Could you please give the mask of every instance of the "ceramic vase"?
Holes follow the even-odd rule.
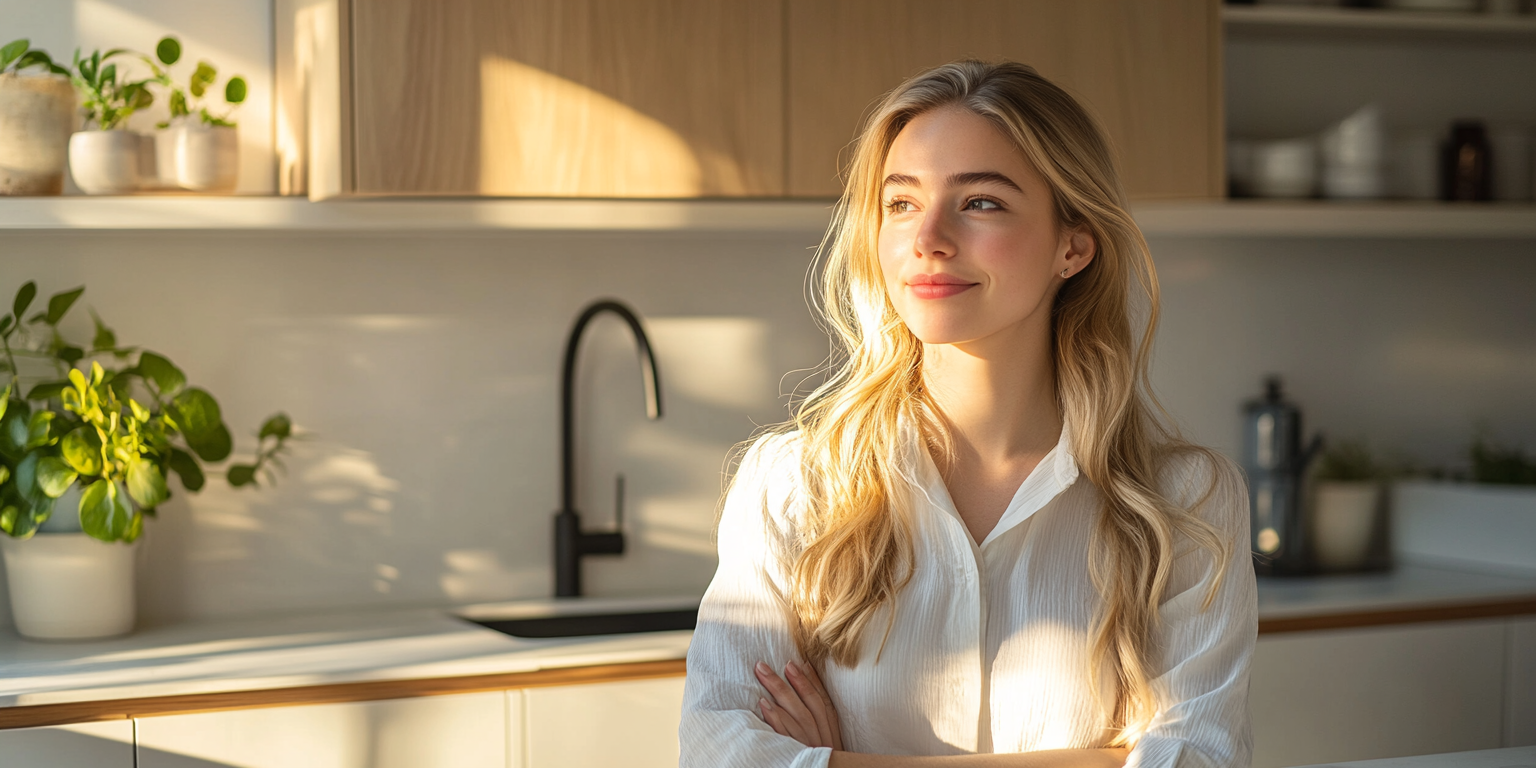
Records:
[[[0,548],[3,552],[12,612],[17,631],[25,637],[38,640],[75,640],[105,638],[128,634],[133,628],[135,616],[134,585],[134,545],[101,542],[84,533],[37,533],[25,541],[0,534]]]
[[[234,192],[238,179],[239,159],[238,134],[235,128],[184,122],[161,130],[156,137],[157,174],[162,184],[199,192],[224,193]]]
[[[139,188],[141,159],[140,135],[127,130],[90,130],[74,133],[69,139],[69,169],[75,183],[84,193],[96,195],[128,194]]]
[[[57,195],[62,193],[68,146],[75,121],[75,91],[68,78],[61,75],[12,74],[0,75],[0,195]]]
[[[1373,481],[1349,482],[1320,482],[1315,491],[1312,522],[1313,551],[1317,564],[1325,570],[1336,571],[1359,570],[1365,566],[1369,557],[1381,495],[1381,485]]]

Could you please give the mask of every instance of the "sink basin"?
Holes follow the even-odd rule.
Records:
[[[527,638],[558,638],[626,634],[693,629],[696,624],[699,600],[695,597],[681,598],[605,599],[586,598],[545,600],[473,606],[454,612],[458,618],[516,637]]]

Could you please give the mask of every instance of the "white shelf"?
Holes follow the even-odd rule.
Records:
[[[1273,6],[1224,6],[1220,9],[1226,33],[1251,37],[1294,37],[1301,36],[1423,40],[1431,39],[1455,42],[1497,42],[1536,43],[1536,16],[1493,15],[1477,13],[1448,13],[1379,9]]]
[[[91,231],[157,231],[463,233],[507,231],[729,233],[787,233],[817,239],[830,221],[831,201],[433,200],[351,200],[313,203],[298,197],[107,197],[0,198],[0,232]],[[1536,239],[1536,205],[1238,200],[1140,204],[1133,211],[1145,234],[1156,237],[1471,238]]]

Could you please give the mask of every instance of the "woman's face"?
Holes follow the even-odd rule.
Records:
[[[894,139],[883,168],[883,216],[877,245],[885,286],[894,307],[909,329],[925,344],[962,344],[1049,326],[1050,303],[1062,280],[1062,269],[1074,276],[1093,258],[1093,238],[1082,231],[1069,231],[1057,227],[1051,191],[1011,142],[986,119],[965,109],[952,107],[927,112],[913,119]]]

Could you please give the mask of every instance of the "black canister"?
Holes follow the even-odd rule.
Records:
[[[1304,449],[1301,443],[1302,421],[1299,409],[1283,399],[1279,377],[1266,378],[1264,398],[1246,403],[1244,407],[1242,464],[1249,480],[1251,527],[1251,545],[1256,570],[1261,574],[1274,575],[1304,574],[1312,571],[1303,516],[1302,484],[1307,466],[1320,447],[1320,437]]]
[[[1451,138],[1444,148],[1442,164],[1442,199],[1450,201],[1491,201],[1490,144],[1483,124],[1478,121],[1456,121],[1452,127]]]

